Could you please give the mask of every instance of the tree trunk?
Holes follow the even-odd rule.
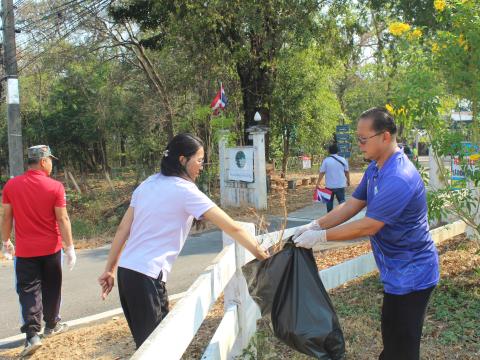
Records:
[[[121,153],[120,158],[120,164],[121,168],[124,168],[126,165],[126,146],[125,142],[126,140],[124,135],[122,133],[120,136],[120,149]]]
[[[281,176],[282,178],[286,178],[287,169],[287,165],[289,153],[289,147],[290,131],[287,129],[284,134],[283,139],[283,147],[282,166],[282,171]]]
[[[264,125],[268,127],[270,124],[270,111],[269,106],[271,95],[273,90],[272,85],[272,75],[258,65],[258,64],[251,62],[241,64],[237,64],[237,70],[240,80],[242,95],[244,114],[244,140],[245,144],[252,144],[251,140],[248,140],[248,134],[247,129],[252,126],[259,125]],[[258,123],[254,121],[254,115],[257,110],[263,119]],[[266,145],[266,152],[268,148]]]

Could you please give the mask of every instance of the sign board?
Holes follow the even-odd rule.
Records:
[[[337,125],[336,128],[336,132],[339,133],[347,133],[351,130],[350,129],[349,125]]]
[[[351,151],[350,150],[350,144],[348,143],[337,143],[339,153],[343,153]]]
[[[253,147],[239,147],[237,148],[229,148],[228,151],[229,163],[228,176],[228,180],[232,180],[248,182],[254,182],[253,153]]]
[[[463,158],[464,161],[461,161],[459,156],[453,156],[451,163],[451,186],[457,189],[466,187],[466,178],[464,170],[474,172],[478,170],[478,167],[480,155],[478,154],[479,150],[478,146],[474,145],[470,142],[462,142],[462,146],[464,154],[467,154]],[[467,166],[465,169],[465,165]]]
[[[349,151],[345,152],[338,152],[338,155],[343,157],[347,159],[350,158],[351,154],[351,152]]]
[[[339,142],[349,142],[350,140],[350,134],[346,133],[337,133],[336,136],[336,140]]]
[[[305,169],[310,169],[311,167],[311,158],[307,156],[303,156],[302,159],[302,168]]]

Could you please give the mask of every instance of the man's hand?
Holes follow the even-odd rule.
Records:
[[[314,220],[308,224],[298,227],[295,231],[293,237],[293,241],[305,232],[311,230],[316,230],[314,231],[322,230],[322,229],[316,220]]]
[[[113,272],[109,271],[105,271],[98,279],[99,284],[102,287],[101,296],[104,301],[108,295],[111,291],[114,285],[115,281],[115,277]]]
[[[7,260],[11,260],[13,258],[15,250],[14,247],[14,246],[10,239],[4,242],[3,243],[2,251],[4,255]]]
[[[326,236],[326,230],[307,230],[302,234],[294,240],[294,242],[297,247],[301,247],[305,248],[310,249],[316,245],[317,244],[324,243],[327,241]]]
[[[65,248],[66,264],[71,272],[72,268],[73,269],[76,263],[76,255],[74,247],[74,245],[73,244]]]

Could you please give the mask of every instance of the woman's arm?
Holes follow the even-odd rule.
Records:
[[[118,264],[121,252],[125,243],[129,236],[134,217],[134,211],[132,207],[129,207],[121,221],[117,229],[114,239],[112,243],[104,273],[99,277],[98,281],[102,289],[102,299],[105,299],[112,289],[114,285],[115,274],[114,273]]]
[[[268,254],[262,249],[254,237],[253,237],[246,231],[235,221],[221,209],[219,207],[215,206],[204,213],[204,218],[210,221],[216,225],[230,236],[236,241],[237,241],[257,258],[257,259],[262,260],[268,258]]]

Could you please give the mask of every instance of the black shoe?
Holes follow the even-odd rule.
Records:
[[[20,355],[20,357],[28,356],[33,354],[36,350],[42,346],[42,343],[39,336],[37,335],[32,336],[34,337],[28,338],[26,339],[24,348]]]
[[[44,337],[47,337],[55,335],[66,332],[69,328],[67,324],[65,323],[57,323],[54,328],[51,328],[45,327],[44,332]]]

